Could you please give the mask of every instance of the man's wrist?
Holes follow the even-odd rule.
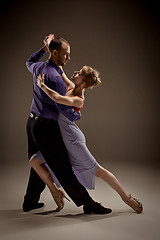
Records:
[[[42,48],[45,52],[48,52],[48,48],[44,45]]]

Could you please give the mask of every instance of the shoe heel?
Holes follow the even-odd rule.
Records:
[[[71,200],[67,197],[65,196],[67,195],[62,196],[69,201]]]

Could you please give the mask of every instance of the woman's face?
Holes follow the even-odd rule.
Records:
[[[83,83],[84,76],[81,75],[81,71],[82,73],[81,69],[80,71],[75,71],[71,78],[74,84],[77,85],[81,85],[82,81]]]

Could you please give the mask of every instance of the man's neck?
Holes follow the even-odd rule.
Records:
[[[55,58],[54,58],[52,54],[51,53],[48,59],[51,61],[53,61],[59,68],[59,65]]]

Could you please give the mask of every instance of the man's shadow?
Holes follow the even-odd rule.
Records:
[[[78,211],[69,209],[70,213],[66,213],[67,209],[65,209],[65,212],[61,211],[62,212],[58,212],[55,210],[44,211],[42,210],[37,211],[37,213],[23,213],[22,209],[12,209],[8,210],[0,210],[0,218],[1,222],[0,229],[0,236],[5,236],[8,232],[8,228],[10,233],[10,234],[17,233],[30,230],[36,230],[49,227],[66,226],[72,224],[79,224],[82,222],[90,222],[107,219],[107,221],[112,218],[115,217],[128,216],[132,214],[133,214],[130,210],[124,211],[118,211],[114,210],[111,214],[102,215],[92,214],[77,213],[77,212]]]
[[[55,215],[56,218],[73,219],[81,220],[85,222],[86,221],[94,221],[102,219],[107,219],[120,216],[127,216],[133,214],[131,211],[132,210],[123,210],[125,211],[114,210],[112,213],[108,214],[84,214],[83,212],[81,213],[76,213],[76,210],[74,215],[74,213],[70,214],[71,213],[56,215],[54,214],[57,213],[57,211],[55,210],[52,210],[48,211],[43,211],[35,213],[34,213],[35,215],[46,216],[53,216]]]

